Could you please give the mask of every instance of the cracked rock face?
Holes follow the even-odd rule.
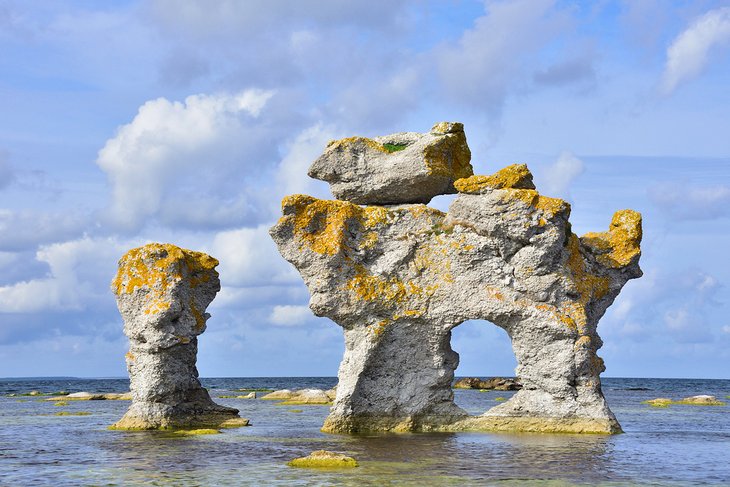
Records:
[[[602,394],[599,375],[605,368],[596,351],[603,345],[596,331],[597,323],[627,281],[640,276],[641,215],[628,209],[616,212],[606,232],[575,236],[568,221],[570,206],[565,201],[538,194],[526,165],[513,165],[491,176],[473,176],[455,181],[458,194],[447,214],[419,203],[390,206],[361,206],[345,201],[320,200],[306,195],[293,195],[283,199],[283,216],[270,232],[282,255],[298,269],[311,294],[310,309],[343,326],[346,349],[340,367],[336,400],[323,429],[331,432],[440,430],[445,431],[484,430],[612,433],[621,431]],[[509,400],[478,416],[470,416],[454,404],[451,386],[459,355],[450,346],[451,330],[465,320],[486,319],[508,332],[518,364],[516,373],[524,387]]]
[[[435,125],[429,133],[399,133],[374,138],[352,137],[330,142],[322,155],[311,166],[308,173],[310,177],[328,182],[335,198],[361,204],[428,203],[434,196],[454,193],[454,180],[472,176],[471,153],[467,144],[462,123],[441,122]]]
[[[118,429],[140,429],[185,428],[204,426],[233,426],[246,424],[247,420],[238,417],[238,410],[215,404],[199,381],[196,366],[197,336],[205,331],[208,315],[205,310],[220,289],[218,274],[215,269],[219,262],[206,254],[183,249],[169,244],[150,244],[129,251],[120,260],[117,274],[112,283],[118,307],[124,321],[124,331],[130,341],[130,349],[126,356],[133,402],[126,414],[111,428]]]

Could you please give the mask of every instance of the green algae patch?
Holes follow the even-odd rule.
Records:
[[[66,411],[61,411],[54,414],[56,416],[88,416],[92,414],[91,412],[81,411],[76,412]]]
[[[324,469],[345,469],[358,467],[358,463],[354,458],[341,454],[324,450],[313,451],[309,456],[294,459],[286,464],[290,467]]]
[[[506,401],[506,398],[504,397],[496,397],[494,400],[498,402],[501,402]]]
[[[702,396],[696,396],[685,398],[681,400],[673,400],[669,398],[658,398],[656,399],[643,401],[642,404],[646,404],[652,407],[661,408],[666,408],[672,405],[710,406],[723,406],[727,403],[718,400],[713,396],[700,395]]]
[[[182,430],[178,430],[174,431],[174,434],[182,436],[191,436],[206,435],[210,435],[221,434],[220,430],[209,428],[200,428],[202,429]]]
[[[386,152],[391,153],[392,153],[404,150],[408,145],[409,144],[401,143],[386,143],[382,145]]]
[[[301,413],[304,411],[300,409],[291,409],[289,410],[288,411],[288,412],[295,413]]]
[[[53,406],[61,407],[69,405],[67,401],[58,401],[53,404]]]
[[[242,392],[274,392],[275,390],[276,389],[266,388],[240,388],[236,390]]]

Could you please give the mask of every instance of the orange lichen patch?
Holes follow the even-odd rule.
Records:
[[[302,240],[315,252],[327,255],[334,255],[340,252],[345,246],[349,234],[347,226],[348,222],[358,224],[363,232],[387,221],[388,212],[385,208],[374,206],[363,207],[349,202],[336,200],[321,200],[305,195],[293,195],[285,197],[282,203],[284,215],[280,221],[291,220],[295,235]],[[365,232],[365,241],[360,243],[360,247],[374,245],[378,235]]]
[[[441,222],[445,218],[446,214],[440,210],[421,204],[416,205],[412,205],[408,207],[408,210],[414,219],[421,219],[425,217],[431,218],[430,219],[433,224],[434,220]]]
[[[532,179],[533,176],[525,164],[513,164],[502,169],[490,176],[476,175],[455,181],[454,186],[461,193],[474,194],[478,194],[484,189],[504,189],[508,188],[519,189],[535,189]]]
[[[463,132],[450,133],[438,138],[432,143],[426,146],[423,151],[424,160],[430,175],[441,176],[456,180],[463,178],[467,178],[473,174],[473,169],[470,163],[471,157],[471,153],[467,143],[465,136]]]
[[[385,153],[390,153],[383,145],[370,138],[356,136],[330,141],[327,145],[327,149],[344,151],[349,148],[353,148],[359,145],[366,147]]]
[[[587,323],[586,306],[593,300],[603,298],[609,291],[610,278],[598,276],[592,274],[587,271],[584,259],[580,252],[580,244],[577,236],[571,233],[568,242],[568,258],[566,263],[575,288],[579,295],[578,300],[563,306],[561,311],[567,316],[577,325],[577,329],[582,332]]]
[[[488,286],[486,290],[487,294],[489,297],[497,300],[502,301],[504,300],[504,295],[498,288],[490,286]]]
[[[574,349],[577,350],[583,348],[587,349],[590,348],[591,344],[591,337],[586,335],[583,335],[578,338],[574,344]]]
[[[608,268],[621,268],[636,262],[640,255],[640,244],[642,237],[642,219],[641,214],[632,210],[621,210],[614,213],[608,232],[591,232],[584,235],[581,239],[582,243],[591,249],[596,256],[597,261]]]
[[[152,243],[129,251],[120,259],[117,273],[112,282],[112,288],[116,295],[129,294],[142,290],[145,294],[145,314],[157,314],[168,310],[171,305],[167,294],[170,287],[183,279],[183,276],[188,276],[190,286],[195,287],[217,275],[215,268],[218,264],[217,260],[206,254],[185,249],[169,244]]]
[[[535,190],[529,189],[515,189],[505,188],[502,198],[504,202],[516,200],[520,200],[526,204],[536,209],[541,210],[549,219],[559,213],[564,212],[570,212],[570,204],[561,199],[542,196]]]
[[[189,306],[191,312],[195,320],[195,331],[202,331],[205,327],[206,319],[204,315],[198,310],[195,304],[191,298]]]
[[[423,289],[412,281],[403,281],[395,277],[386,278],[370,274],[367,271],[363,266],[357,264],[355,276],[347,283],[347,289],[352,290],[359,299],[366,301],[370,301],[377,300],[383,302],[395,304],[403,302],[413,296],[419,297],[424,293]]]
[[[132,362],[135,360],[135,356],[130,352],[128,352],[125,354],[125,358],[129,361]]]

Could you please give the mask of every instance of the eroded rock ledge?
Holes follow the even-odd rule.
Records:
[[[490,176],[472,176],[455,180],[453,187],[459,191],[447,214],[419,203],[390,206],[360,206],[349,201],[323,200],[304,195],[287,196],[282,203],[283,216],[270,232],[282,255],[297,268],[311,293],[310,306],[315,314],[330,318],[343,327],[346,349],[340,366],[337,396],[323,429],[330,432],[468,430],[602,433],[620,433],[620,427],[602,395],[599,375],[605,368],[596,351],[603,345],[595,329],[598,321],[629,279],[640,277],[641,215],[629,209],[616,212],[607,231],[576,237],[569,224],[570,205],[563,200],[538,194],[526,165],[512,165]],[[516,374],[524,387],[509,400],[474,418],[454,404],[451,385],[459,357],[450,347],[451,330],[465,320],[485,319],[508,331],[518,363]],[[390,173],[382,161],[372,160],[366,166],[379,173],[379,180],[398,179],[403,175]],[[377,189],[363,191],[369,201],[378,201]],[[439,154],[445,164],[455,158],[447,149]],[[348,138],[332,145],[353,143]]]
[[[117,274],[112,283],[119,310],[124,320],[124,331],[130,341],[130,349],[126,356],[133,402],[126,414],[110,428],[114,429],[131,430],[245,426],[249,421],[238,416],[238,410],[214,404],[206,389],[201,386],[196,368],[197,336],[205,331],[208,315],[205,310],[220,289],[218,274],[215,269],[219,262],[206,254],[183,249],[169,244],[149,244],[129,251],[120,260]]]

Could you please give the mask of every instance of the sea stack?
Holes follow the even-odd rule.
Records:
[[[200,383],[196,366],[197,336],[206,330],[207,307],[221,288],[216,268],[218,261],[206,254],[183,249],[170,244],[153,243],[128,251],[120,260],[117,274],[111,285],[124,322],[124,331],[130,342],[130,349],[126,356],[133,402],[126,414],[111,427],[115,429],[134,430],[245,426],[249,421],[238,417],[238,410],[215,404]]]
[[[403,191],[401,199],[378,196],[381,187],[411,187],[407,174],[397,173],[398,164],[387,164],[387,157],[398,157],[397,152],[368,161],[351,161],[350,166],[373,168],[374,174],[360,173],[360,189],[338,190],[334,181],[331,188],[338,200],[321,200],[303,194],[286,197],[282,204],[283,216],[270,232],[282,255],[297,268],[310,292],[310,307],[316,315],[329,317],[344,329],[345,350],[339,371],[338,393],[323,429],[330,432],[395,431],[502,431],[616,433],[621,431],[602,394],[599,374],[604,370],[603,360],[596,353],[602,344],[596,325],[627,281],[640,276],[641,215],[629,209],[616,212],[607,231],[576,237],[569,223],[570,206],[566,201],[538,194],[526,165],[511,165],[489,176],[471,176],[456,179],[452,185],[458,193],[447,214],[420,203],[429,200],[433,192]],[[454,404],[451,386],[460,357],[450,347],[451,330],[462,322],[475,319],[488,321],[507,331],[518,363],[516,374],[523,388],[507,401],[478,416],[471,416]],[[329,158],[319,158],[310,174],[335,174],[348,163],[336,159],[328,170],[321,167]],[[456,161],[465,152],[459,143],[441,147],[441,161]],[[371,151],[350,151],[353,158],[371,158]],[[325,155],[334,147],[353,143],[340,141],[329,144]],[[434,127],[461,127],[457,124],[442,123]],[[442,185],[442,194],[449,192],[450,184]]]

